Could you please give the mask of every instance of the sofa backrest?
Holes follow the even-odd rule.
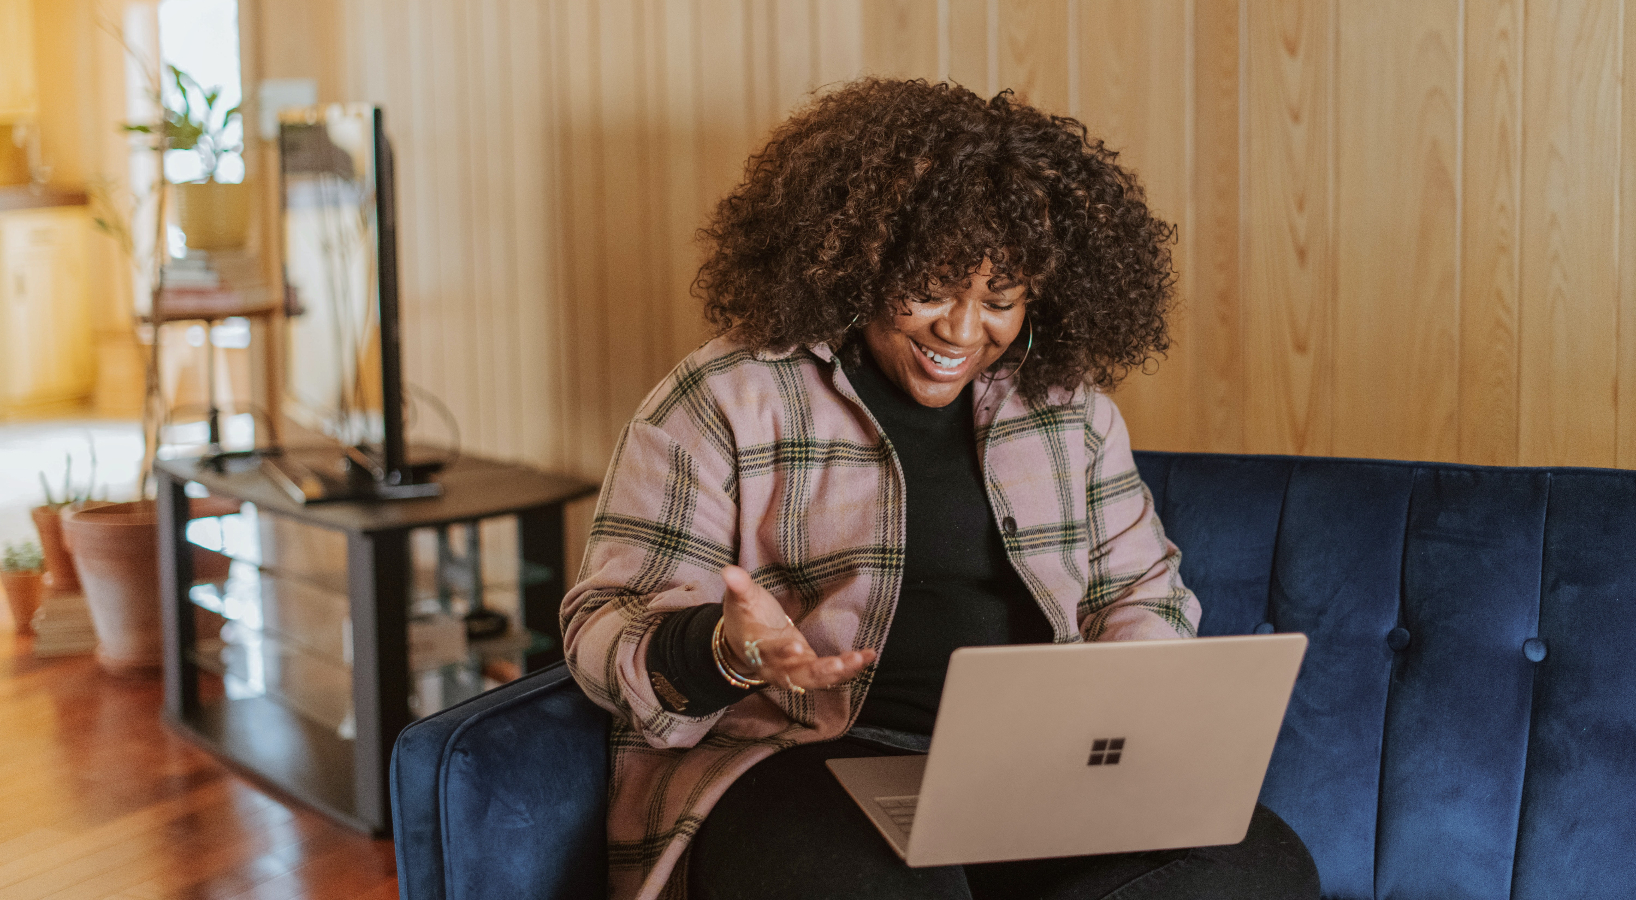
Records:
[[[1183,550],[1182,573],[1203,603],[1202,634],[1304,631],[1311,643],[1264,786],[1261,799],[1301,833],[1319,865],[1326,898],[1622,898],[1636,895],[1636,472],[1582,469],[1523,469],[1306,458],[1137,453],[1137,462],[1169,535]]]

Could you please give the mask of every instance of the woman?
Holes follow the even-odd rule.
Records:
[[[650,395],[623,434],[607,476],[580,581],[564,601],[567,662],[590,697],[613,713],[609,826],[612,897],[952,897],[1317,896],[1315,871],[1298,838],[1269,812],[1259,809],[1245,844],[1227,848],[913,870],[901,864],[823,767],[826,758],[924,750],[952,649],[967,645],[1194,636],[1200,610],[1136,472],[1123,422],[1106,393],[1131,368],[1166,349],[1173,229],[1150,215],[1137,182],[1076,121],[1049,117],[1002,94],[989,103],[953,85],[866,79],[819,98],[776,131],[703,233],[711,249],[697,282],[719,336],[693,353]]]

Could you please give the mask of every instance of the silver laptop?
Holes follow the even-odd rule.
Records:
[[[1246,833],[1308,640],[1302,633],[1175,640],[964,648],[953,653],[928,754],[830,760],[827,765],[910,867],[1138,851],[1237,843]]]

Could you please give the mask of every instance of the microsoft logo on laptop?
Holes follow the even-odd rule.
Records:
[[[1114,765],[1119,764],[1126,738],[1120,737],[1108,739],[1095,739],[1088,761],[1089,766]]]

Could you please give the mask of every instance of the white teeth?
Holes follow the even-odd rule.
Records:
[[[966,357],[957,357],[953,358],[940,355],[918,344],[914,345],[919,349],[938,366],[951,369],[956,367],[965,361]]]

